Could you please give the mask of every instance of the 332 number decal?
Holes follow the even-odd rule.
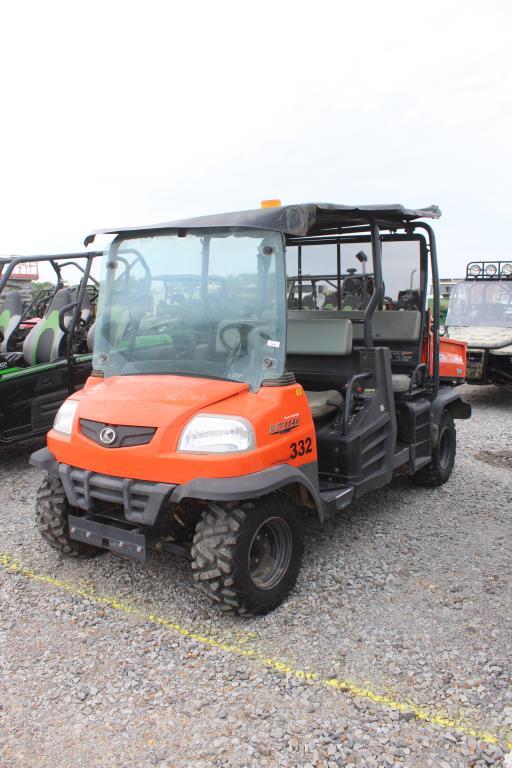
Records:
[[[293,459],[300,457],[304,455],[312,452],[312,440],[309,436],[304,440],[300,440],[296,442],[291,443],[290,448],[290,458]]]

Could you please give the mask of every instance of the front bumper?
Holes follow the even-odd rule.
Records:
[[[164,505],[169,503],[178,504],[185,499],[195,499],[207,501],[240,501],[260,497],[291,484],[303,485],[311,496],[322,521],[323,517],[323,502],[318,489],[318,469],[316,461],[297,467],[286,464],[279,464],[258,472],[225,478],[197,478],[179,485],[137,480],[96,473],[58,462],[46,447],[31,455],[30,464],[53,476],[61,479],[70,505],[88,512],[101,511],[101,502],[110,502],[122,507],[127,521],[144,526],[154,526]]]
[[[29,461],[32,465],[47,472],[52,476],[60,478],[70,505],[88,512],[98,511],[102,502],[110,502],[122,507],[127,521],[140,525],[152,527],[156,522],[161,509],[177,485],[134,480],[95,473],[58,462],[46,447],[32,454]]]

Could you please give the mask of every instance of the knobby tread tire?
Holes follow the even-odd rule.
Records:
[[[418,485],[426,487],[438,487],[447,482],[453,469],[456,453],[456,428],[452,417],[448,411],[444,411],[440,422],[439,439],[443,430],[447,429],[451,432],[452,448],[448,464],[445,468],[441,467],[439,461],[439,443],[435,450],[431,462],[412,476],[413,482]]]
[[[299,569],[302,552],[302,525],[298,508],[285,494],[277,493],[255,502],[241,502],[231,506],[211,502],[197,525],[191,552],[194,577],[197,587],[224,610],[241,615],[259,615],[272,611],[285,599],[294,586]],[[294,551],[289,570],[276,596],[261,595],[258,600],[257,590],[248,586],[248,571],[244,548],[247,544],[248,529],[251,515],[261,516],[263,510],[270,515],[285,515],[294,526],[295,534]]]
[[[41,483],[38,489],[36,499],[36,522],[40,533],[50,546],[69,557],[85,556],[90,557],[100,554],[103,550],[72,540],[69,536],[68,515],[73,509],[68,502],[62,483],[59,478],[54,478],[47,476]]]

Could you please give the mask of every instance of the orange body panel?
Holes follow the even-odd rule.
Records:
[[[440,359],[440,377],[452,379],[466,379],[466,366],[467,346],[466,342],[442,338],[440,341],[439,353]]]
[[[199,478],[217,478],[237,476],[257,472],[275,465],[286,463],[296,466],[317,460],[315,432],[308,402],[301,386],[295,384],[282,387],[262,387],[258,393],[250,393],[247,384],[171,375],[113,377],[105,380],[90,378],[84,389],[69,398],[79,403],[71,436],[66,436],[52,429],[48,434],[48,447],[58,461],[98,473],[143,480],[181,484]],[[177,447],[182,431],[187,422],[198,413],[241,416],[252,422],[256,437],[256,448],[244,452],[219,454],[179,453]],[[112,426],[121,425],[156,427],[156,433],[147,445],[108,449],[87,438],[80,429],[79,418],[103,422]],[[286,419],[298,420],[298,425],[286,432],[270,430],[286,428]]]
[[[439,344],[439,373],[441,379],[457,379],[464,380],[466,376],[467,346],[466,342],[445,338],[441,338]],[[423,343],[422,358],[421,362],[427,363],[428,367],[429,375],[433,376],[433,335],[431,327],[431,317],[429,311],[429,326],[430,330]]]

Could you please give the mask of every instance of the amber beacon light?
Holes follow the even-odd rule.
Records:
[[[260,204],[261,208],[268,208],[279,207],[283,204],[282,203],[280,199],[270,199],[266,200],[262,200]]]

